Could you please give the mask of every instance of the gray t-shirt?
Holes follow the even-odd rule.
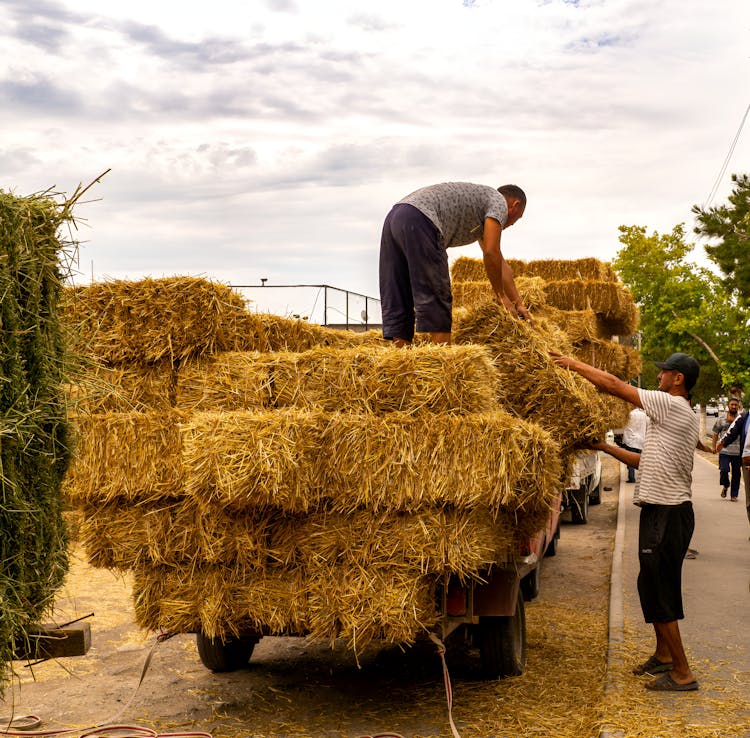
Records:
[[[722,417],[717,419],[713,426],[712,431],[721,440],[723,436],[735,420],[728,420],[726,414]],[[720,453],[724,455],[735,456],[739,455],[741,453],[740,444],[740,438],[738,437],[735,441],[726,446]]]
[[[684,398],[660,391],[638,389],[638,394],[643,408],[649,419],[639,465],[639,474],[634,493],[635,504],[646,503],[668,505],[675,505],[691,499],[691,490],[694,453],[699,437],[699,420],[688,401]]]
[[[406,196],[399,202],[414,206],[428,218],[439,230],[445,248],[463,246],[472,243],[482,236],[485,217],[490,217],[496,220],[504,227],[508,217],[507,203],[504,196],[493,187],[465,182],[448,182],[424,187]]]

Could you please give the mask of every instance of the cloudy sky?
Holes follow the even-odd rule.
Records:
[[[378,246],[382,220],[392,204],[421,185],[453,180],[522,185],[530,198],[525,217],[503,236],[504,254],[517,258],[612,258],[618,248],[618,225],[639,225],[665,233],[682,221],[692,230],[691,206],[706,202],[750,100],[750,2],[746,0],[467,0],[213,0],[209,3],[162,0],[1,0],[0,5],[0,188],[22,196],[51,187],[69,193],[111,169],[78,208],[81,280],[191,274],[236,283],[325,283],[376,296]],[[714,201],[727,199],[730,173],[750,170],[750,130],[744,130]],[[453,255],[480,255],[476,245],[453,251]]]

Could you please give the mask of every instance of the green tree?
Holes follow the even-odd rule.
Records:
[[[701,376],[694,393],[702,402],[732,386],[750,385],[750,340],[746,328],[750,314],[746,308],[741,308],[727,291],[720,278],[708,270],[688,261],[688,257],[695,245],[686,242],[684,224],[679,224],[668,234],[648,234],[642,226],[620,226],[620,241],[623,245],[613,263],[625,285],[630,289],[640,309],[642,341],[641,350],[644,361],[644,378],[650,387],[657,372],[652,371],[653,361],[662,360],[672,352],[683,351],[694,355],[701,364]]]
[[[736,293],[744,305],[750,305],[750,177],[746,174],[732,174],[734,187],[728,198],[729,204],[722,205],[705,209],[696,205],[691,210],[696,216],[697,225],[693,232],[707,238],[718,239],[718,243],[706,245],[705,249],[708,256],[719,268],[725,277],[724,283],[727,289]]]

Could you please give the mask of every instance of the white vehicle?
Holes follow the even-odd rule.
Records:
[[[588,521],[589,505],[595,505],[601,502],[602,481],[601,476],[602,467],[599,451],[579,451],[576,456],[571,476],[563,496],[563,505],[565,509],[570,509],[572,522],[578,524],[586,524]]]
[[[718,417],[719,413],[719,409],[717,405],[713,404],[706,404],[706,416],[714,416]]]

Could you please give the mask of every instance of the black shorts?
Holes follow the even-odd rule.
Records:
[[[638,578],[638,589],[644,618],[647,623],[666,623],[684,618],[681,588],[681,569],[694,529],[694,514],[691,502],[687,501],[677,505],[661,505],[643,504],[640,514],[639,537],[639,552],[640,570]]]
[[[412,205],[401,203],[394,206],[385,219],[381,240],[379,271],[383,334],[386,339],[397,338],[411,341],[416,330],[420,332],[450,332],[452,325],[452,298],[447,253],[438,229],[428,218]]]

